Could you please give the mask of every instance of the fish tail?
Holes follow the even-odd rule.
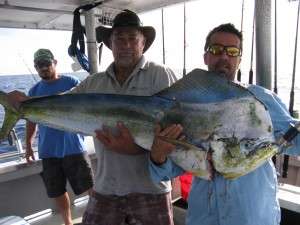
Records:
[[[19,119],[21,118],[21,114],[8,102],[7,98],[7,94],[4,92],[0,91],[0,103],[3,107],[4,105],[5,114],[4,119],[0,132],[0,141],[6,138]]]

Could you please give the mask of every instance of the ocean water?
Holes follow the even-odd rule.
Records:
[[[0,76],[0,90],[5,92],[9,92],[14,90],[18,90],[23,92],[28,93],[29,89],[40,79],[37,75],[10,75],[6,76]],[[283,100],[288,107],[290,89],[289,84],[286,79],[279,79],[278,86],[279,97]],[[23,146],[25,146],[25,120],[21,120],[16,124],[15,129],[17,135],[21,140]],[[17,149],[13,146],[10,146],[7,140],[0,142],[0,154],[10,151],[14,151]],[[294,109],[300,110],[300,88],[296,84],[295,93],[295,105]],[[65,74],[75,76],[82,80],[87,76],[87,73],[72,73],[70,74]],[[4,109],[0,104],[0,123],[1,127],[4,117]]]
[[[21,92],[28,93],[29,89],[37,82],[40,80],[39,76],[35,74],[36,75],[30,75],[26,74],[28,75],[14,75],[0,76],[0,91],[9,92],[16,90],[23,91]],[[19,120],[14,129],[15,129],[16,134],[21,140],[22,146],[25,147],[25,120]],[[16,148],[14,146],[10,146],[8,140],[3,140],[5,141],[0,142],[0,154],[3,153],[11,151],[16,151]],[[66,75],[70,75],[75,76],[82,80],[87,76],[87,73],[74,73],[70,74],[64,74]],[[4,109],[0,104],[0,122],[1,128],[4,118]]]

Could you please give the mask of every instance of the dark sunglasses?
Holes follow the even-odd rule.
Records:
[[[218,44],[212,44],[214,45],[210,45],[207,49],[207,53],[208,52],[214,55],[221,55],[225,52],[227,56],[234,57],[241,56],[241,49],[237,47],[233,46],[225,46]]]
[[[34,66],[36,67],[34,68],[42,69],[40,68],[48,67],[52,65],[53,61],[40,61],[36,62]]]

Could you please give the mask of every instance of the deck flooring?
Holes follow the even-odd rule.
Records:
[[[64,225],[61,215],[57,213],[52,213],[52,214],[42,219],[35,221],[29,221],[30,224],[35,225]],[[81,224],[82,218],[82,216],[85,210],[87,202],[85,202],[80,205],[76,206],[72,206],[72,216],[74,225],[77,224],[77,225]]]

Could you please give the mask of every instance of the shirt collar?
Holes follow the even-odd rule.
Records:
[[[130,76],[130,77],[138,73],[139,70],[147,70],[149,68],[149,64],[148,64],[144,55],[143,54],[141,58],[133,70]],[[112,62],[106,70],[106,73],[111,76],[115,78],[114,66],[114,62]]]

